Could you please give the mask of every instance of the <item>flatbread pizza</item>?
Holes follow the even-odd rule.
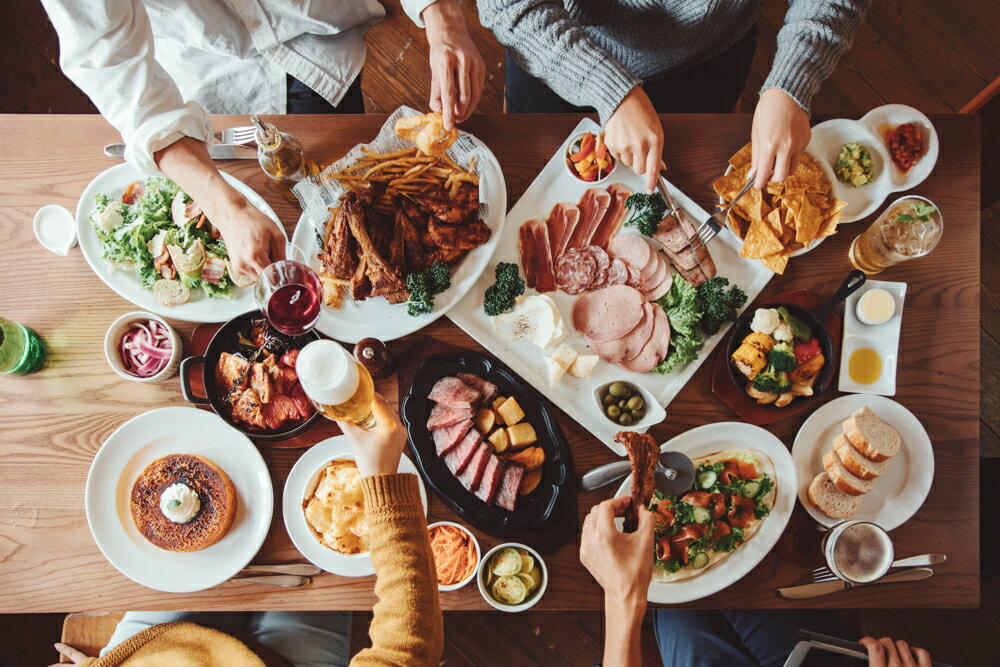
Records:
[[[674,582],[698,576],[728,557],[755,534],[773,507],[776,496],[775,472],[772,461],[760,451],[747,449],[731,449],[692,459],[697,471],[691,489],[682,494],[670,496],[655,492],[648,505],[656,515],[654,551],[655,564],[653,578],[657,582]]]

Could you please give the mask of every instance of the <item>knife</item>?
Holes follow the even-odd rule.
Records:
[[[250,565],[245,567],[239,574],[256,574],[260,573],[292,575],[301,576],[312,576],[320,574],[322,571],[320,568],[310,564],[262,564],[260,565]]]
[[[214,144],[208,146],[208,151],[211,158],[216,160],[233,159],[258,159],[257,150],[245,146],[222,144]],[[126,144],[120,143],[106,145],[104,148],[104,154],[109,157],[123,157]]]
[[[780,595],[788,599],[805,599],[817,597],[853,588],[854,585],[842,580],[808,584],[777,589]],[[880,579],[865,586],[887,583],[917,581],[931,577],[934,571],[929,568],[913,568],[884,576]]]
[[[273,575],[271,576],[261,576],[235,577],[229,580],[232,581],[246,583],[254,583],[271,585],[283,587],[299,587],[311,584],[311,578],[303,576],[281,575]]]

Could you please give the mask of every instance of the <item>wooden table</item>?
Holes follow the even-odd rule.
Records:
[[[75,248],[66,259],[43,250],[32,236],[31,221],[36,208],[53,202],[75,210],[80,193],[94,176],[117,162],[102,156],[101,147],[119,137],[101,118],[92,116],[6,116],[0,156],[0,312],[37,329],[50,344],[48,367],[28,378],[0,378],[0,613],[141,609],[369,609],[374,602],[373,578],[349,579],[323,574],[307,589],[288,590],[230,582],[200,593],[173,596],[143,588],[121,575],[102,556],[89,533],[82,500],[90,462],[106,437],[123,422],[143,412],[166,405],[184,405],[176,378],[158,385],[121,381],[107,366],[101,347],[108,324],[132,306],[102,284]],[[783,538],[756,570],[728,589],[689,605],[706,608],[771,607],[970,607],[978,604],[979,214],[979,129],[977,116],[935,116],[942,148],[934,174],[915,191],[939,204],[947,228],[939,247],[927,257],[889,270],[885,279],[908,281],[896,398],[921,418],[934,444],[936,464],[933,492],[916,516],[892,533],[899,556],[941,551],[950,557],[927,582],[872,587],[803,602],[789,602],[776,596],[775,587],[804,583],[819,561],[817,525],[797,506]],[[714,204],[710,183],[750,134],[750,115],[664,115],[667,143],[666,160],[672,181],[707,209]],[[512,206],[580,118],[573,116],[496,116],[474,117],[466,127],[492,147],[503,167]],[[372,138],[383,121],[381,115],[278,118],[278,126],[295,134],[317,160],[330,162],[358,142]],[[866,224],[847,225],[813,253],[791,261],[788,273],[769,282],[760,299],[797,287],[829,292],[848,270],[847,245]],[[547,558],[551,581],[539,609],[599,609],[603,592],[579,563],[577,541]],[[701,424],[735,418],[710,391],[711,358],[669,407],[670,418],[652,431],[662,441]],[[579,473],[616,458],[612,452],[563,414],[562,423]],[[281,198],[251,160],[220,165],[265,195],[291,233],[298,216],[297,207]],[[274,520],[257,562],[301,561],[287,537],[276,500]],[[302,451],[263,448],[278,498],[288,471]],[[474,586],[440,596],[445,609],[487,609]],[[464,332],[444,318],[423,332],[448,342],[480,349]],[[809,412],[768,427],[789,446]],[[579,516],[613,492],[606,489],[579,495]],[[439,499],[431,497],[431,520],[454,518]],[[243,123],[245,118],[219,118],[216,127]],[[173,323],[189,341],[193,324]],[[499,543],[495,538],[479,534],[485,549]],[[838,396],[832,387],[819,402]]]

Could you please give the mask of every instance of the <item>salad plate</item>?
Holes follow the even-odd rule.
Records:
[[[248,438],[226,424],[213,413],[190,407],[166,407],[143,413],[126,422],[107,438],[94,458],[87,479],[85,497],[86,516],[94,540],[108,561],[128,578],[146,587],[166,592],[182,593],[203,590],[227,581],[247,565],[259,550],[267,534],[273,511],[273,495],[270,475],[262,456]],[[235,516],[228,531],[218,542],[198,551],[181,552],[164,550],[147,541],[134,524],[129,506],[132,486],[149,464],[163,456],[191,454],[209,459],[227,475],[233,484],[237,500]]]
[[[184,321],[205,323],[225,321],[256,307],[252,287],[232,287],[229,298],[210,298],[200,289],[192,289],[188,302],[170,306],[162,304],[150,289],[143,287],[135,267],[116,268],[114,263],[104,258],[105,247],[90,218],[91,211],[95,209],[98,194],[102,194],[114,201],[120,201],[129,184],[147,179],[146,175],[127,162],[111,167],[93,179],[82,194],[76,210],[76,222],[78,243],[85,258],[97,276],[118,295],[142,309],[163,317]],[[276,214],[266,201],[246,184],[225,172],[221,172],[226,181],[245,197],[253,206],[272,219],[287,239],[285,232]]]

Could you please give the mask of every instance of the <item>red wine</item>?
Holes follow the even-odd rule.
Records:
[[[320,312],[321,300],[317,289],[310,285],[291,283],[278,288],[269,298],[266,316],[273,326],[283,333],[291,335],[299,335],[309,330],[315,322]]]

